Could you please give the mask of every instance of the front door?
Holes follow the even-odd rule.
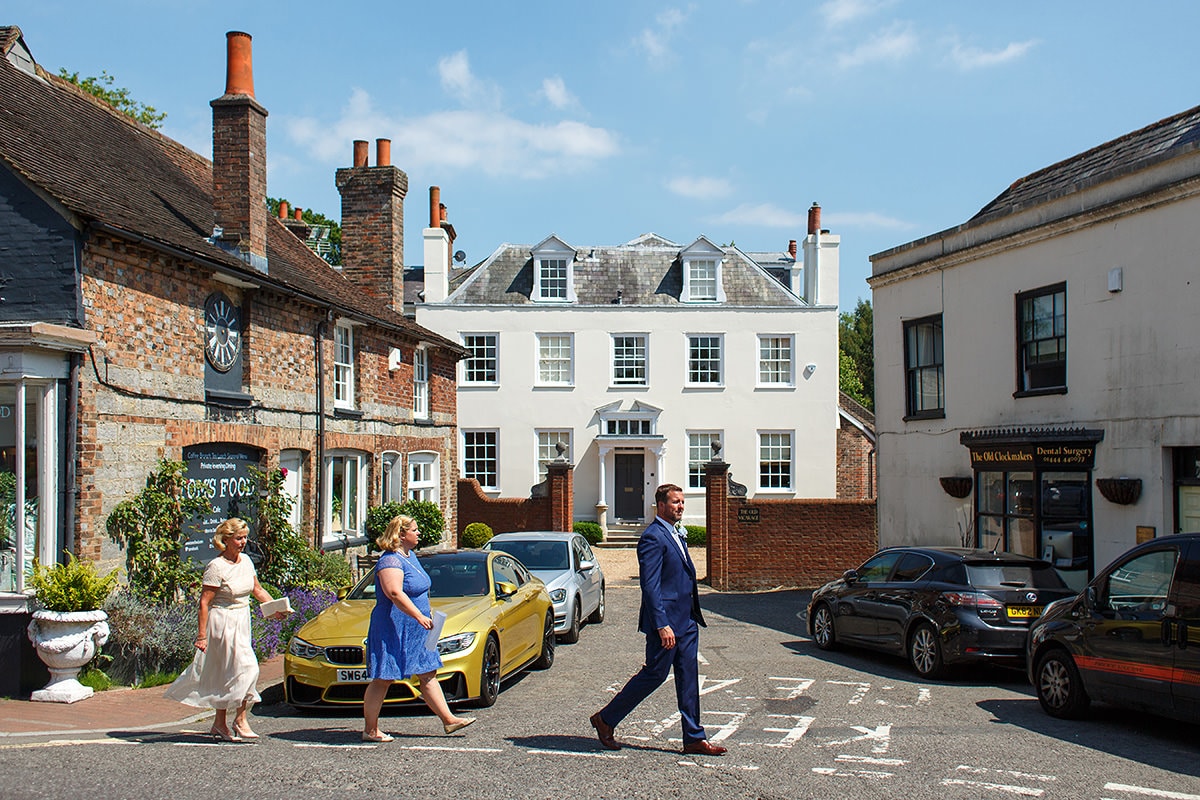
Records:
[[[1178,486],[1179,520],[1179,532],[1195,532],[1200,531],[1200,486]]]
[[[645,507],[644,486],[644,455],[640,453],[618,453],[614,453],[614,480],[615,484],[614,515],[616,519],[642,521]]]

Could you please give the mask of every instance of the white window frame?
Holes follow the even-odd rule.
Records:
[[[703,388],[718,388],[724,386],[724,335],[717,333],[694,333],[686,335],[687,360],[685,378],[685,385],[690,387]],[[717,351],[716,358],[716,381],[700,381],[694,379],[694,340],[701,338],[715,339]]]
[[[460,472],[464,478],[473,478],[478,481],[482,489],[490,491],[499,491],[499,430],[495,428],[482,428],[480,429],[464,429],[461,434],[462,438],[460,450],[462,463]],[[476,455],[468,452],[468,447],[489,447],[491,451],[490,455]],[[468,463],[472,460],[490,463],[490,469],[483,470],[476,468],[468,469]],[[468,440],[476,436],[490,437],[490,444],[475,442],[468,446]],[[480,480],[481,473],[486,480]]]
[[[416,451],[408,454],[408,475],[407,500],[425,500],[439,504],[440,488],[439,453],[432,451]]]
[[[697,491],[706,489],[704,464],[712,460],[713,456],[711,446],[713,441],[724,442],[724,434],[722,430],[688,430],[687,435],[688,448],[687,455],[687,489]]]
[[[413,411],[415,419],[430,419],[429,356],[427,348],[422,345],[414,349],[413,362]]]
[[[575,345],[574,334],[569,332],[560,332],[556,333],[537,333],[537,362],[535,374],[535,386],[568,387],[574,385],[574,351]],[[565,358],[557,348],[559,340],[566,340]],[[546,379],[551,372],[556,377],[565,373],[565,379],[561,380]],[[553,353],[547,352],[547,346],[551,344],[553,339],[557,350]]]
[[[759,430],[757,437],[758,466],[756,472],[757,491],[764,493],[793,493],[795,484],[795,432],[791,430]],[[782,482],[778,485],[764,485],[764,465],[769,464],[787,463],[786,473],[779,473],[786,483]],[[780,458],[781,453],[772,452],[786,447],[786,458]]]
[[[537,481],[545,480],[547,473],[547,465],[558,458],[556,443],[560,441],[566,446],[564,457],[568,462],[572,462],[573,442],[573,431],[569,429],[536,429],[535,433],[536,463]]]
[[[322,508],[326,521],[326,542],[340,543],[345,540],[365,536],[365,528],[368,497],[368,469],[371,459],[368,453],[355,450],[332,450],[326,454],[323,466],[325,473],[325,496],[322,500]],[[353,475],[355,483],[353,491],[348,493],[343,490],[340,509],[336,515],[333,506],[335,474],[340,463],[343,474],[343,486],[347,475]]]
[[[380,479],[379,496],[382,503],[393,502],[401,502],[405,499],[404,488],[404,471],[401,453],[394,451],[384,451],[380,456],[380,466],[379,475]]]
[[[495,386],[499,384],[499,332],[467,332],[461,334],[463,345],[471,354],[462,361],[461,383],[465,386]],[[473,371],[490,372],[490,378],[473,376]],[[485,350],[481,355],[479,348]]]
[[[649,386],[649,335],[645,333],[626,333],[610,333],[610,385],[614,388],[637,388]],[[640,368],[641,374],[641,379],[618,378],[618,339],[625,339],[640,340],[641,349],[640,358],[640,364],[634,363],[624,369],[636,370]]]
[[[761,388],[795,388],[796,365],[795,334],[758,334],[756,340],[757,354],[756,385]],[[776,347],[775,342],[786,342],[788,352],[785,366],[781,369],[769,365],[783,362],[782,358],[764,358],[764,346]]]
[[[295,532],[300,533],[303,519],[303,509],[304,505],[303,490],[304,461],[305,457],[304,451],[297,449],[281,449],[280,454],[280,467],[288,470],[284,480],[282,490],[292,501],[292,505],[289,515],[289,521]]]
[[[680,251],[683,282],[680,301],[685,303],[706,304],[725,303],[726,297],[723,286],[723,266],[725,259],[724,250],[703,237],[701,237]]]
[[[556,236],[551,236],[531,250],[534,282],[531,299],[538,303],[552,304],[575,303],[577,298],[575,290],[574,271],[576,251]],[[560,295],[556,290],[552,296],[547,296],[554,286],[547,282],[547,273],[553,264],[555,270],[559,269],[558,262],[562,262],[563,279],[566,283]]]
[[[0,601],[0,606],[10,610],[25,610],[27,598],[20,596],[31,591],[28,582],[34,559],[47,566],[56,563],[59,555],[57,547],[59,478],[57,472],[59,447],[57,418],[58,398],[57,384],[20,379],[3,383],[15,391],[11,413],[14,435],[13,471],[15,479],[15,490],[10,527],[13,552],[11,588],[4,590],[3,595],[17,600]],[[27,471],[33,467],[26,462],[26,451],[31,440],[36,441],[37,453],[36,495],[26,495]],[[35,509],[36,517],[31,521],[27,515]]]
[[[333,354],[334,368],[334,408],[355,409],[355,399],[354,332],[352,326],[344,322],[339,322],[335,325]]]

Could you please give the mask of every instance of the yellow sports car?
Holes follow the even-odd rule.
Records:
[[[553,606],[544,585],[516,559],[506,553],[466,550],[420,554],[422,564],[432,581],[430,596],[432,609],[447,615],[437,646],[443,662],[437,676],[448,702],[471,701],[482,708],[495,704],[502,681],[528,667],[545,670],[553,664],[555,641]],[[302,627],[290,641],[285,659],[285,694],[287,702],[298,708],[361,704],[367,680],[365,645],[371,611],[375,604],[374,572],[365,575],[342,599]],[[419,699],[416,682],[410,678],[390,686],[385,703],[403,703]]]

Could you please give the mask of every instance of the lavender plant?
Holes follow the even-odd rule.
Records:
[[[318,588],[293,588],[286,592],[294,612],[284,620],[277,620],[264,618],[257,603],[254,605],[251,619],[252,641],[257,658],[262,661],[284,651],[293,634],[301,627],[337,601],[336,593],[330,589]]]

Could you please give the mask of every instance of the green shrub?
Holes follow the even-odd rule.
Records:
[[[194,601],[151,604],[129,590],[122,590],[110,596],[104,606],[110,629],[110,637],[103,650],[113,658],[107,672],[117,683],[135,685],[152,673],[180,672],[193,659],[199,609]]]
[[[417,521],[419,531],[418,548],[430,547],[438,544],[442,541],[445,524],[444,516],[436,503],[423,500],[409,500],[402,503],[393,501],[368,509],[366,529],[369,540],[367,548],[369,552],[378,549],[374,541],[385,531],[388,524],[394,517],[401,515],[409,516]]]
[[[687,537],[688,546],[706,546],[707,542],[707,534],[706,527],[701,525],[686,525]]]
[[[79,561],[68,552],[68,561],[64,564],[56,564],[51,567],[42,566],[35,558],[30,582],[38,603],[48,611],[63,612],[92,611],[102,608],[105,600],[118,585],[118,574],[116,569],[101,578],[92,562]]]
[[[354,583],[354,576],[350,563],[338,552],[319,552],[309,549],[307,557],[307,570],[304,582],[288,588],[329,589],[336,593],[338,589],[349,586]]]
[[[460,547],[469,548],[478,548],[483,546],[493,535],[493,530],[486,523],[478,522],[473,522],[468,524],[459,538],[459,543]]]
[[[96,692],[101,692],[110,689],[113,685],[113,681],[106,672],[99,668],[89,665],[82,670],[77,678],[80,684],[91,688]]]
[[[573,526],[573,531],[585,537],[590,544],[595,545],[600,543],[603,539],[603,531],[599,523],[588,521],[576,521]]]
[[[179,671],[172,671],[162,672],[154,671],[143,676],[133,688],[141,689],[167,685],[173,683],[180,673]]]

